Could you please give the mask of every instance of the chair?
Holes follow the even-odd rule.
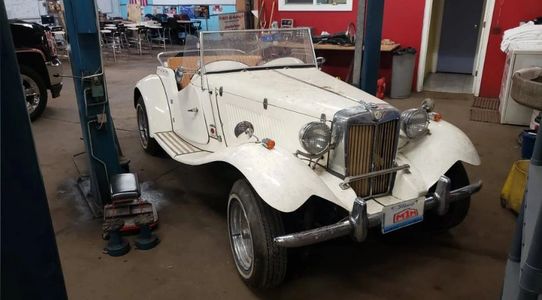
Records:
[[[128,45],[128,47],[132,46],[132,45],[138,49],[138,50],[139,55],[142,55],[142,45],[144,40],[146,40],[145,38],[147,31],[147,29],[143,27],[138,27],[134,28],[127,28],[127,30],[131,33],[127,35]]]
[[[151,49],[152,47],[152,42],[156,42],[162,46],[165,51],[166,49],[166,43],[168,39],[165,34],[170,34],[169,28],[165,28],[160,26],[161,27],[149,27],[151,34],[150,40],[151,42]],[[155,32],[156,34],[153,33]]]
[[[123,24],[119,24],[119,25],[117,28],[117,33],[121,48],[127,48],[129,47],[129,43],[127,35],[126,28]]]
[[[119,46],[118,45],[116,41],[116,39],[114,31],[110,29],[103,29],[100,31],[101,35],[101,43],[102,47],[109,48],[112,50],[113,57],[115,62],[117,61],[116,58],[116,53]]]

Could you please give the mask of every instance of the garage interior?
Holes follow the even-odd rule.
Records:
[[[66,294],[69,299],[225,299],[293,299],[346,297],[360,299],[537,299],[514,297],[503,293],[503,282],[510,280],[507,265],[516,230],[518,213],[502,206],[501,192],[515,162],[524,158],[518,136],[536,121],[532,109],[520,124],[501,124],[473,118],[473,105],[482,98],[499,100],[500,87],[496,89],[493,81],[499,70],[488,70],[488,64],[505,65],[506,55],[495,53],[504,30],[516,27],[519,23],[542,15],[542,5],[535,3],[531,12],[517,17],[514,21],[500,19],[488,34],[486,63],[480,66],[485,69],[478,91],[473,88],[474,70],[467,79],[433,78],[447,71],[436,66],[419,64],[422,55],[431,56],[429,52],[416,54],[407,96],[393,99],[392,53],[376,52],[378,64],[365,71],[341,60],[342,53],[319,49],[316,53],[327,58],[321,70],[350,83],[352,72],[372,72],[371,94],[384,93],[384,100],[401,111],[419,106],[427,97],[434,101],[435,111],[466,134],[476,149],[482,162],[478,167],[465,164],[469,179],[483,181],[483,188],[473,196],[467,217],[460,225],[442,233],[424,233],[415,226],[384,235],[379,228],[371,228],[364,243],[357,243],[347,236],[300,248],[293,248],[288,253],[289,262],[285,280],[280,286],[264,290],[250,288],[241,281],[231,254],[227,220],[228,195],[232,183],[225,179],[226,168],[220,162],[194,167],[176,162],[165,153],[158,156],[150,156],[142,150],[137,116],[134,107],[134,88],[141,78],[156,73],[157,55],[165,49],[144,49],[143,54],[103,46],[101,55],[107,80],[106,93],[117,139],[122,148],[122,156],[129,160],[130,172],[136,174],[141,188],[141,198],[151,203],[159,214],[159,224],[153,231],[161,242],[149,251],[133,249],[121,256],[113,257],[102,251],[107,242],[102,237],[103,219],[95,216],[80,191],[78,178],[85,172],[85,142],[82,135],[75,82],[79,78],[72,73],[69,51],[59,48],[63,71],[63,88],[58,98],[50,98],[42,115],[30,123],[29,118],[17,120],[30,124],[46,196]],[[11,211],[5,201],[14,201],[13,194],[8,194],[4,155],[2,156],[2,265],[14,253],[5,232],[13,225],[28,230],[28,235],[20,239],[36,238],[43,231],[33,229],[27,224],[8,223],[8,214],[25,215],[27,211]],[[280,4],[266,0],[261,13],[272,20],[293,19],[300,26],[312,25],[297,21],[315,12],[279,10]],[[29,299],[28,295],[17,290],[23,286],[4,279],[11,272],[2,266],[2,299]],[[392,37],[387,13],[394,1],[367,0],[380,3],[386,20],[376,31],[376,41]],[[416,40],[422,40],[423,1],[406,1],[400,6],[412,5],[419,14],[417,25],[420,33]],[[507,0],[487,1],[495,5],[495,14],[503,14],[501,10],[520,5]],[[55,283],[33,299],[58,299]],[[6,126],[18,126],[2,122],[2,151],[16,145],[5,139]],[[45,242],[37,241],[34,250],[24,249],[20,253],[39,253]],[[185,46],[164,44],[166,51],[181,51]],[[374,11],[367,7],[366,23],[375,22]],[[401,47],[421,47],[393,38]],[[366,48],[373,42],[369,33],[363,39]],[[530,193],[534,200],[542,203],[542,194]],[[376,79],[386,78],[387,86],[378,86]],[[2,66],[2,93],[7,87]],[[313,29],[319,35],[326,22]],[[330,25],[329,32],[345,31]],[[359,5],[355,3],[349,12],[355,14]],[[258,4],[248,3],[249,8],[258,10]],[[535,296],[542,288],[533,283],[539,290],[529,291]],[[35,268],[35,272],[46,273],[46,269]],[[2,94],[2,106],[9,100]],[[126,6],[118,1],[112,1],[113,5]],[[124,236],[130,240],[138,234]],[[331,24],[344,22],[331,19]],[[542,58],[535,67],[542,67]],[[539,131],[536,143],[541,144]],[[537,41],[542,45],[542,33]],[[41,286],[28,280],[31,286]]]

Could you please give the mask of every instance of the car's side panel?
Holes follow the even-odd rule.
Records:
[[[418,140],[410,142],[405,146],[399,150],[399,156],[404,162],[409,164],[411,173],[421,182],[421,186],[427,191],[438,179],[442,175],[457,161],[461,161],[473,165],[480,165],[480,158],[474,146],[468,137],[463,132],[453,125],[445,121],[439,122],[431,122],[429,126],[430,134],[423,137]],[[396,184],[394,188],[394,193],[398,192],[401,187]]]
[[[302,149],[298,138],[299,130],[307,123],[313,121],[318,121],[315,118],[274,106],[268,102],[264,105],[264,97],[257,99],[250,99],[234,94],[228,92],[228,86],[225,86],[223,95],[217,97],[217,104],[224,136],[228,146],[237,145],[248,141],[243,137],[237,138],[234,133],[235,126],[240,122],[247,121],[253,124],[254,128],[254,134],[261,139],[266,138],[272,138],[278,145],[292,153]]]
[[[144,101],[147,112],[150,135],[152,138],[156,132],[172,131],[172,125],[167,95],[166,95],[163,84],[159,76],[153,74],[145,77],[138,82],[136,86],[136,91],[139,91]]]

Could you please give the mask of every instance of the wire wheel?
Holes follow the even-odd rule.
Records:
[[[30,77],[24,74],[20,74],[23,81],[24,90],[27,110],[28,114],[31,114],[35,112],[39,105],[41,100],[41,96],[39,87],[37,82]]]
[[[250,277],[253,269],[254,253],[254,249],[252,235],[249,223],[244,206],[235,194],[231,194],[228,205],[228,226],[231,243],[236,265],[241,275],[246,278]]]

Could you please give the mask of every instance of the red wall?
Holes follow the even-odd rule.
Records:
[[[419,51],[421,44],[421,35],[422,31],[425,0],[384,0],[385,4],[382,39],[390,39],[398,43],[403,47],[412,47],[417,50],[413,84],[413,88],[416,84],[416,73],[419,55]],[[387,86],[389,90],[391,79],[391,55],[383,55],[381,58],[381,75],[386,77]]]
[[[423,13],[425,0],[385,0],[383,28],[382,38],[390,39],[395,41],[406,47],[412,47],[419,49],[421,42],[421,34],[423,19]],[[273,20],[278,21],[283,18],[293,18],[295,26],[304,26],[313,27],[313,33],[318,35],[324,30],[331,33],[345,31],[350,22],[356,23],[357,6],[360,0],[353,0],[353,11],[343,12],[278,11],[278,4],[275,4],[275,8]],[[344,79],[349,71],[349,62],[344,60],[344,53],[319,52],[317,55],[325,56],[327,60],[324,66],[324,71]],[[381,58],[381,76],[385,76],[388,88],[390,87],[391,61],[391,54],[383,54]],[[265,0],[267,22],[269,22],[270,10],[273,4],[273,0]]]
[[[352,21],[355,25],[357,8],[359,0],[353,0],[353,7],[352,11],[339,11],[335,12],[331,11],[314,12],[308,11],[278,11],[278,0],[275,0],[275,9],[273,17],[273,21],[278,21],[280,24],[280,20],[284,18],[290,18],[294,20],[294,26],[299,27],[313,27],[313,34],[318,35],[323,31],[333,33],[342,31],[346,31],[348,24]],[[270,13],[270,9],[273,5],[273,0],[264,0],[265,2],[266,13],[264,15],[266,20],[269,24]]]
[[[499,97],[500,88],[506,55],[500,49],[500,44],[502,40],[503,31],[518,26],[520,21],[531,19],[542,15],[542,0],[496,0],[493,16],[485,61],[483,74],[480,92],[480,96],[485,97]]]
[[[490,36],[487,51],[481,87],[480,96],[489,97],[498,97],[505,59],[505,54],[500,51],[500,44],[504,30],[515,27],[523,20],[531,19],[542,15],[542,0],[496,0]],[[385,5],[382,37],[396,41],[404,47],[414,47],[419,51],[421,44],[421,35],[422,31],[425,0],[385,0]],[[273,19],[279,22],[281,18],[293,18],[295,26],[308,26],[314,28],[314,34],[320,34],[323,29],[331,33],[345,30],[348,23],[356,21],[357,4],[361,0],[353,0],[353,10],[349,12],[279,12],[276,3]],[[334,54],[326,53],[331,59],[327,60],[324,71],[345,78],[348,71],[348,62],[344,62],[344,53]],[[391,55],[382,55],[380,74],[386,78],[388,89],[390,85]],[[269,18],[273,0],[265,0],[266,11],[265,17]],[[415,70],[413,87],[416,81],[416,72]],[[418,53],[416,59],[416,70],[418,59]],[[339,64],[337,60],[342,60]]]

